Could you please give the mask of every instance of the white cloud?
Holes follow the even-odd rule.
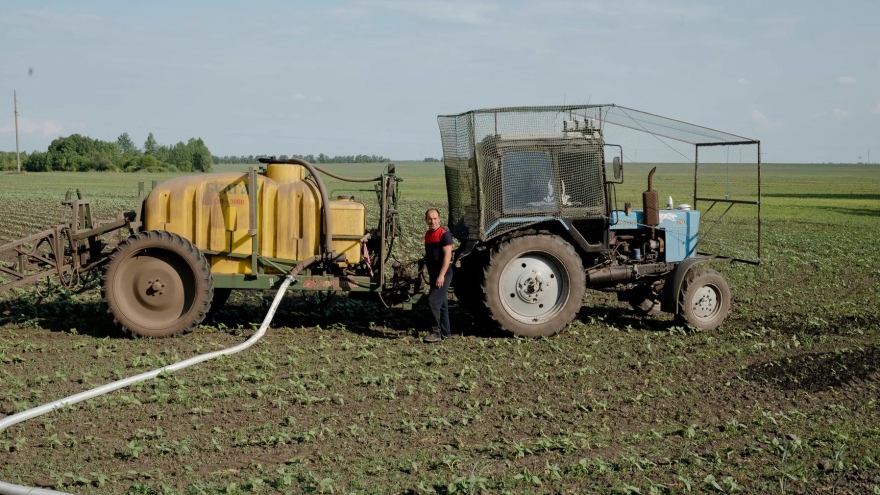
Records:
[[[495,4],[465,1],[444,1],[434,0],[414,2],[406,0],[364,0],[358,4],[368,8],[375,8],[394,12],[427,21],[456,23],[478,25],[491,23],[491,16],[486,15],[498,9]]]
[[[880,115],[880,103],[878,103],[871,111],[872,114],[876,114]]]
[[[854,84],[857,82],[855,77],[849,76],[842,76],[838,78],[838,82],[841,84],[848,85]]]
[[[833,117],[840,118],[844,118],[848,116],[849,114],[850,113],[840,108],[834,108],[831,113]]]
[[[62,125],[58,122],[54,120],[37,121],[27,118],[20,118],[18,126],[19,134],[24,135],[37,135],[44,138],[57,137],[61,134],[62,129]],[[0,127],[0,134],[9,134],[15,132],[14,121],[9,121]]]
[[[756,123],[759,130],[768,131],[778,131],[783,129],[784,125],[781,121],[769,118],[757,109],[753,109],[751,112],[751,119]]]
[[[738,78],[737,81],[739,84],[746,85],[748,84],[748,80],[744,78]]]

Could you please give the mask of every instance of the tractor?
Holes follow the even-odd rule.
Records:
[[[504,330],[519,336],[548,336],[569,325],[581,308],[586,289],[611,292],[641,314],[672,313],[682,323],[704,330],[715,329],[724,321],[731,307],[730,287],[721,274],[702,265],[713,262],[760,262],[751,258],[699,252],[701,213],[687,204],[660,209],[658,192],[653,189],[653,176],[661,161],[650,171],[640,210],[632,208],[630,201],[618,208],[616,187],[623,183],[623,166],[628,148],[623,142],[639,145],[639,135],[677,149],[669,142],[695,145],[693,158],[687,161],[694,169],[693,205],[700,201],[710,205],[760,205],[760,189],[754,189],[754,198],[708,197],[697,194],[698,151],[703,147],[761,146],[757,141],[613,105],[561,107],[527,107],[488,109],[438,117],[443,145],[451,232],[461,243],[455,254],[455,294],[477,316],[487,316]],[[760,170],[759,151],[754,162],[737,166]],[[703,168],[717,168],[717,164],[707,163]],[[759,184],[758,172],[752,179]]]
[[[731,307],[731,292],[722,274],[703,266],[711,262],[760,262],[760,142],[611,104],[487,109],[439,117],[448,202],[448,228],[459,242],[454,254],[454,292],[463,308],[516,336],[547,336],[559,332],[577,316],[587,289],[612,292],[642,315],[666,311],[689,326],[713,330],[723,322]],[[390,257],[399,229],[399,178],[392,163],[378,177],[345,179],[300,159],[264,158],[262,170],[184,176],[157,184],[146,194],[142,183],[136,209],[105,223],[92,219],[89,201],[69,194],[65,202],[72,209],[70,222],[0,247],[0,274],[7,279],[0,292],[55,274],[64,285],[73,285],[93,269],[102,269],[101,294],[113,319],[126,333],[148,337],[166,337],[194,330],[236,290],[277,288],[289,274],[300,290],[374,294],[387,305],[408,306],[422,293],[421,276]],[[654,167],[683,162],[694,169],[692,205],[660,207],[651,170],[640,210],[627,202],[619,209],[617,189],[623,183],[624,167],[631,146],[645,155],[645,141],[658,150]],[[698,250],[709,242],[699,228],[702,221],[697,202],[716,208],[713,232],[734,205],[756,210],[756,257]],[[330,197],[322,177],[373,184],[378,213],[376,226],[368,229],[366,205],[350,196]],[[746,170],[757,188],[730,179],[730,149],[750,150],[734,164],[734,170]],[[131,234],[112,249],[103,237],[124,228]],[[697,190],[701,169],[722,186]],[[727,150],[727,161],[699,159],[712,154],[715,149]],[[722,234],[719,247],[736,249]]]

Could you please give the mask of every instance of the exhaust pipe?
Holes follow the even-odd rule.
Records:
[[[653,190],[653,177],[656,170],[656,166],[648,173],[648,189],[643,192],[644,225],[651,227],[658,226],[660,221],[659,216],[659,197],[658,192]]]

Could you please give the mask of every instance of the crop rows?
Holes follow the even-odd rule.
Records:
[[[880,257],[873,245],[880,232],[867,219],[880,214],[879,171],[861,167],[858,180],[836,180],[831,172],[803,166],[766,166],[762,264],[719,266],[731,283],[736,305],[726,323],[714,332],[700,332],[674,325],[669,316],[638,317],[608,294],[590,291],[574,324],[553,338],[521,339],[500,336],[452,303],[455,338],[430,347],[420,341],[428,319],[425,310],[397,311],[339,295],[326,302],[292,293],[282,304],[267,336],[251,349],[97,398],[9,428],[0,434],[0,480],[79,493],[522,493],[815,493],[880,494]],[[236,292],[218,316],[190,335],[166,340],[123,339],[114,331],[97,294],[23,291],[0,306],[0,415],[11,413],[201,353],[241,343],[263,317],[272,294]],[[403,181],[401,259],[419,255],[425,207],[443,205],[441,172],[415,165],[397,167]],[[804,198],[792,183],[811,185],[814,197]],[[369,206],[374,196],[358,193]],[[106,191],[125,190],[114,182]]]

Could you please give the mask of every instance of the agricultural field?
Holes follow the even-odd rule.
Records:
[[[425,310],[399,311],[340,296],[326,300],[290,290],[264,339],[245,352],[207,362],[15,425],[0,433],[0,481],[84,494],[395,493],[421,494],[494,493],[777,493],[880,494],[880,197],[880,166],[763,164],[761,265],[718,266],[730,282],[735,304],[726,322],[716,331],[702,332],[675,325],[669,316],[639,317],[609,294],[589,292],[575,322],[554,338],[525,339],[500,336],[472,319],[452,301],[453,339],[432,346],[421,342],[430,317]],[[74,294],[44,283],[0,296],[0,417],[202,353],[233,346],[248,338],[263,319],[274,293],[235,293],[216,318],[189,335],[165,340],[126,339],[114,330],[96,289]],[[162,180],[180,174],[36,173],[0,175],[0,244],[64,221],[63,192],[79,188],[92,202],[100,219],[134,208],[138,181]],[[435,163],[400,163],[404,236],[395,248],[401,261],[419,257],[425,207],[445,205],[443,166]],[[685,167],[655,181],[662,205],[671,194],[679,204],[687,199],[689,170]],[[619,199],[639,207],[649,165],[628,167]],[[326,166],[335,173],[375,176],[382,164]],[[732,233],[755,234],[747,212],[731,214]],[[341,182],[327,181],[334,193],[351,194]],[[374,197],[370,191],[353,191],[369,205]]]

